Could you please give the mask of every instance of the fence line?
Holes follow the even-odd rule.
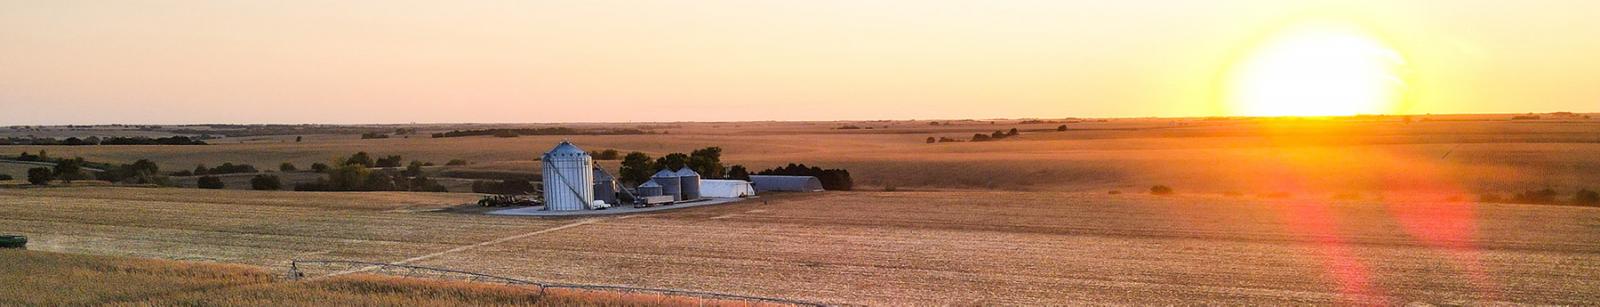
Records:
[[[305,277],[300,268],[300,264],[329,266],[338,265],[377,267],[380,273],[391,268],[408,271],[407,277],[415,277],[418,272],[429,272],[442,278],[450,274],[460,275],[471,281],[536,286],[542,296],[547,288],[565,289],[598,290],[651,293],[721,299],[730,299],[787,304],[801,306],[814,306],[821,307],[830,305],[819,303],[788,299],[731,294],[684,290],[603,285],[594,285],[542,282],[450,269],[402,264],[344,260],[291,260],[288,276],[292,280],[298,280]]]

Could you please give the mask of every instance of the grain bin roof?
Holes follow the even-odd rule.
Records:
[[[654,181],[646,181],[646,182],[638,186],[641,188],[652,187],[658,187],[656,188],[663,187]]]
[[[688,167],[685,167],[673,173],[676,177],[686,177],[691,176],[698,177],[701,175]]]
[[[546,153],[548,155],[587,155],[587,152],[576,146],[567,141],[563,141]]]
[[[654,178],[669,178],[678,177],[676,172],[664,168],[651,176]]]

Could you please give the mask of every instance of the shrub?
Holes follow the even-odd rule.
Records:
[[[279,170],[283,172],[292,172],[297,170],[296,166],[289,162],[282,162],[284,163],[280,164]]]
[[[56,178],[68,183],[73,181],[88,178],[82,172],[81,167],[84,162],[83,158],[76,158],[72,159],[59,159],[54,167],[53,174]]]
[[[31,184],[38,185],[46,185],[50,181],[54,179],[54,172],[49,168],[40,167],[38,168],[30,168],[28,171],[28,180]]]
[[[1068,129],[1069,128],[1065,125],[1061,125],[1056,128],[1056,131],[1067,131]]]
[[[279,190],[283,187],[278,176],[262,174],[252,177],[251,184],[252,189],[257,190]]]
[[[6,180],[10,180],[14,179],[13,177],[7,174],[0,174],[0,181]]]
[[[369,154],[363,151],[358,153],[354,154],[345,160],[342,164],[347,165],[359,165],[363,167],[373,167],[375,164],[374,160],[371,158]]]
[[[1117,195],[1122,194],[1122,192],[1118,190],[1112,190],[1107,192],[1109,193],[1107,194],[1113,195]]]
[[[930,144],[938,142],[938,140],[934,137],[931,136],[926,139],[926,143],[928,143]]]
[[[1153,195],[1170,195],[1174,193],[1173,189],[1167,186],[1161,185],[1155,185],[1150,188],[1150,193]]]
[[[202,189],[223,189],[225,186],[221,179],[213,176],[203,176],[197,179],[197,186]]]
[[[467,160],[461,159],[451,159],[453,160],[449,160],[446,164],[448,166],[460,166],[469,164]]]
[[[1600,192],[1593,191],[1586,189],[1581,189],[1576,192],[1571,202],[1576,205],[1593,206],[1600,205]]]
[[[972,142],[979,142],[992,140],[990,135],[982,134],[974,134],[974,135],[971,139]]]
[[[323,172],[327,171],[330,167],[326,164],[322,163],[313,163],[310,167],[311,170],[315,172]]]
[[[1498,194],[1491,193],[1487,193],[1480,196],[1479,201],[1486,203],[1499,203],[1504,201],[1504,198]]]
[[[412,161],[406,168],[402,173],[403,176],[412,177],[421,176],[423,173],[423,169],[424,163],[419,161]]]

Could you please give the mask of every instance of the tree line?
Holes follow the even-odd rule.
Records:
[[[446,192],[446,187],[427,177],[422,168],[432,163],[412,160],[404,169],[397,172],[388,170],[374,170],[373,167],[398,167],[403,158],[397,155],[374,159],[367,152],[358,152],[345,159],[333,161],[333,166],[318,163],[312,165],[312,169],[325,175],[314,182],[296,184],[293,190],[300,191],[411,191]]]
[[[111,145],[209,145],[201,140],[184,136],[177,136],[156,138],[140,137],[114,137],[102,138],[94,136],[84,138],[70,137],[64,139],[46,138],[23,138],[11,137],[0,140],[0,145],[44,145],[49,146],[53,145],[66,146]]]
[[[448,132],[436,133],[430,134],[434,138],[478,136],[486,136],[509,137],[537,135],[625,135],[648,134],[649,132],[642,130],[629,128],[613,129],[587,130],[580,130],[563,127],[549,127],[545,128],[513,128],[466,130],[453,130]]]

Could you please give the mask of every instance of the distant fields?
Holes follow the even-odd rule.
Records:
[[[1581,304],[1599,299],[1592,283],[1600,274],[1600,208],[1491,204],[1433,199],[1340,201],[1192,195],[1161,197],[1139,193],[963,191],[921,192],[833,192],[821,194],[773,194],[756,201],[621,218],[543,219],[424,211],[471,195],[408,193],[307,193],[118,188],[47,188],[0,191],[0,232],[29,234],[36,250],[173,259],[187,258],[256,265],[281,273],[289,259],[335,259],[399,261],[533,232],[565,228],[424,258],[409,263],[548,281],[680,289],[858,304],[1058,305],[1091,301],[1136,304],[1179,304],[1201,300],[1223,304],[1279,305],[1283,304],[1507,302],[1542,304]]]
[[[1568,191],[1580,188],[1600,189],[1600,120],[1584,119],[1525,121],[1504,120],[1509,115],[1460,115],[1407,123],[1393,117],[1365,120],[1282,120],[1116,119],[1103,122],[1020,124],[1017,120],[959,121],[949,125],[928,125],[929,121],[610,124],[622,128],[650,126],[666,135],[485,137],[360,139],[354,135],[312,135],[297,144],[290,135],[213,140],[213,146],[0,146],[0,153],[47,150],[56,156],[81,156],[96,161],[129,162],[142,158],[159,162],[164,170],[192,169],[195,164],[248,163],[272,171],[280,162],[291,162],[303,169],[316,162],[327,162],[360,151],[443,164],[453,158],[475,162],[474,166],[440,168],[433,171],[464,170],[537,174],[536,156],[564,138],[590,150],[643,151],[657,156],[709,146],[723,146],[725,164],[742,164],[756,171],[793,162],[851,169],[858,185],[866,189],[990,189],[1024,191],[1096,191],[1138,189],[1158,184],[1171,186],[1181,192],[1260,194],[1284,193],[1321,197],[1341,193],[1438,192],[1442,183],[1462,194],[1509,193],[1548,187]],[[969,139],[972,134],[1012,128],[1023,131],[1021,136],[996,142],[924,144],[927,136]],[[1281,186],[1285,176],[1294,176],[1294,187]],[[1392,174],[1407,174],[1406,182],[1393,182]],[[847,125],[875,127],[871,129],[833,129]],[[599,161],[602,166],[614,169],[619,161]],[[1062,123],[1070,127],[1065,133],[1053,130]]]

